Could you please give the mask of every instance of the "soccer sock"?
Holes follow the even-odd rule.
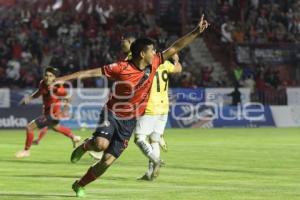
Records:
[[[153,172],[153,167],[154,163],[153,162],[149,160],[148,169],[146,173],[149,177],[150,177]]]
[[[68,128],[60,125],[56,127],[55,126],[54,130],[60,133],[61,133],[66,136],[72,139],[74,136],[74,135],[71,130],[71,129]]]
[[[45,128],[41,129],[38,135],[38,137],[37,141],[40,142],[43,137],[44,137],[47,132],[48,128]]]
[[[154,155],[153,150],[150,144],[146,141],[141,139],[137,139],[135,142],[137,146],[138,146],[145,156],[147,156],[150,160],[154,162],[158,162],[159,158]]]
[[[80,186],[83,187],[92,182],[102,175],[110,166],[112,164],[108,165],[106,162],[100,161],[98,162],[89,168],[85,175],[81,177],[81,179],[76,183]]]
[[[160,150],[159,143],[157,142],[153,142],[155,143],[151,143],[152,151],[153,151],[153,155],[158,158],[160,157]],[[153,162],[152,162],[149,160],[147,175],[150,176],[152,174],[153,170]]]
[[[29,150],[32,144],[34,138],[34,134],[33,130],[27,128],[26,141],[25,146],[25,150]]]
[[[157,157],[159,158],[160,156],[160,150],[159,143],[158,142],[154,142],[150,144],[152,145],[151,146],[153,150],[153,154]]]
[[[83,187],[92,182],[98,178],[96,174],[94,172],[93,167],[90,167],[84,176],[82,176],[80,180],[76,183],[80,186]]]

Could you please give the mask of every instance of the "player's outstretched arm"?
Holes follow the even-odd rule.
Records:
[[[76,72],[75,73],[60,77],[59,76],[56,80],[56,82],[63,82],[76,79],[83,79],[87,78],[98,77],[102,76],[102,73],[101,68],[94,68],[96,69],[87,70]]]
[[[192,42],[197,36],[203,32],[208,28],[209,24],[204,18],[204,15],[202,15],[201,19],[197,27],[193,30],[187,34],[176,41],[168,48],[164,51],[163,52],[163,56],[164,60],[166,60],[170,58],[173,55],[178,52]]]
[[[41,94],[40,89],[38,89],[29,96],[27,96],[23,97],[23,99],[18,103],[21,105],[26,105],[30,103],[32,99],[38,98]]]

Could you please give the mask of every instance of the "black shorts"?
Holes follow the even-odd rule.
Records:
[[[55,119],[54,119],[49,115],[43,115],[39,116],[39,117],[35,119],[35,122],[38,128],[41,129],[45,127],[52,126],[54,126],[58,124],[59,122],[59,120]]]
[[[112,155],[117,158],[120,156],[127,146],[134,129],[136,125],[136,119],[123,120],[117,119],[115,117],[112,112],[108,111],[104,108],[100,115],[100,119],[98,124],[98,128],[96,130],[93,135],[95,139],[95,137],[103,137],[109,140],[110,142],[109,146],[108,147],[104,152]]]

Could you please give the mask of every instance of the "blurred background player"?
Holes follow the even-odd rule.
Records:
[[[85,196],[85,191],[84,187],[94,181],[105,173],[105,172],[122,153],[127,148],[129,140],[136,126],[136,118],[143,115],[145,111],[154,76],[158,67],[166,60],[178,52],[189,44],[201,33],[205,31],[209,25],[203,15],[198,25],[194,30],[177,40],[167,49],[161,53],[156,53],[153,41],[146,38],[141,38],[134,41],[130,48],[132,55],[132,59],[128,61],[123,61],[106,65],[100,68],[82,71],[58,78],[59,81],[65,81],[77,79],[104,76],[118,83],[118,86],[115,86],[105,107],[101,113],[98,127],[94,133],[92,138],[87,138],[84,143],[77,147],[72,153],[71,158],[71,162],[75,163],[79,161],[84,154],[88,151],[105,151],[101,160],[89,168],[85,174],[78,180],[73,183],[72,187],[77,197],[81,197]],[[161,160],[158,159],[154,161],[153,174],[161,166]]]
[[[62,108],[61,117],[65,118],[66,117],[68,116],[69,107],[70,103],[70,99],[65,97],[65,98],[62,99],[62,105],[63,103]],[[40,141],[43,139],[46,134],[48,130],[48,127],[47,126],[39,130],[38,136],[37,138],[33,140],[32,144],[35,145],[39,145]],[[75,148],[77,143],[79,142],[73,142],[73,147]]]
[[[40,81],[39,87],[34,93],[29,96],[25,96],[21,101],[20,104],[26,105],[30,103],[32,99],[38,98],[38,97],[42,96],[43,100],[43,114],[29,123],[26,128],[26,140],[24,150],[17,152],[16,155],[17,158],[21,158],[30,156],[30,149],[33,142],[34,136],[34,130],[37,128],[46,131],[44,128],[49,127],[55,131],[61,133],[66,136],[72,140],[73,144],[77,143],[81,140],[80,136],[75,136],[70,129],[59,124],[59,119],[65,116],[62,107],[66,98],[67,93],[63,86],[53,85],[55,79],[59,74],[59,70],[52,67],[48,67],[45,71],[43,80]]]
[[[38,136],[37,139],[34,139],[32,144],[37,145],[39,144],[42,139],[46,134],[48,130],[48,127],[46,127],[44,128],[39,130]]]

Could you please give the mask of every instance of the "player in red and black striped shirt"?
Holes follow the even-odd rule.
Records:
[[[16,157],[21,158],[30,156],[30,148],[33,142],[34,136],[34,130],[37,128],[45,131],[47,127],[51,128],[55,131],[61,133],[71,139],[73,143],[77,143],[80,141],[80,137],[73,134],[70,129],[59,124],[59,119],[64,117],[64,111],[62,107],[66,99],[67,93],[64,87],[59,85],[53,85],[55,79],[59,74],[58,69],[52,67],[48,67],[45,71],[43,80],[40,81],[39,87],[32,95],[24,97],[20,103],[25,105],[30,103],[31,100],[42,96],[43,102],[43,115],[40,116],[32,121],[27,125],[26,132],[27,132],[26,136],[26,140],[24,150],[17,152]]]
[[[109,99],[101,114],[98,128],[94,132],[93,137],[88,139],[74,150],[71,156],[71,161],[75,163],[88,151],[104,151],[104,155],[100,161],[91,167],[81,179],[75,182],[72,187],[77,196],[85,196],[84,187],[102,175],[121,154],[126,147],[136,125],[136,118],[144,114],[154,76],[159,65],[193,41],[193,40],[209,26],[203,15],[200,22],[194,30],[178,40],[170,47],[162,53],[155,53],[154,44],[150,39],[138,39],[132,43],[130,48],[132,55],[132,59],[127,61],[123,61],[104,66],[104,67],[79,72],[59,78],[60,81],[66,81],[74,79],[106,76],[107,78],[115,81],[114,86]],[[154,165],[154,171],[159,169],[161,162],[159,159]]]

